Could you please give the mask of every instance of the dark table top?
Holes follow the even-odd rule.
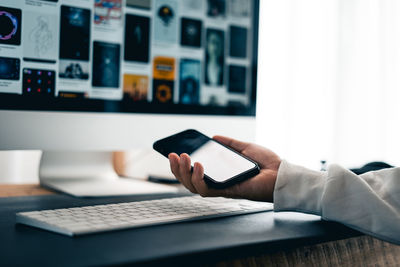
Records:
[[[266,212],[228,217],[139,228],[75,237],[69,237],[15,223],[15,213],[22,211],[74,207],[89,205],[115,203],[178,196],[170,194],[169,195],[131,196],[108,198],[76,198],[64,195],[54,195],[19,197],[6,198],[0,199],[0,266],[16,265],[39,266],[85,266],[122,265],[148,263],[156,265],[170,263],[199,263],[206,263],[230,259],[263,254],[334,240],[346,238],[359,235],[359,233],[337,223],[323,221],[317,216],[291,212]]]

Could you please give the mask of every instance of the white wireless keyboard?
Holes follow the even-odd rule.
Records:
[[[80,207],[74,208],[46,210],[16,213],[16,219],[17,223],[25,224],[31,226],[71,236],[81,235],[99,232],[109,231],[160,224],[203,219],[217,217],[260,212],[274,209],[272,203],[258,202],[243,200],[238,200],[223,198],[203,198],[199,196],[191,196],[187,197],[179,197],[155,200],[131,202],[125,203]]]

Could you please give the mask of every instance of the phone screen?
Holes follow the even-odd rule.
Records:
[[[166,156],[173,151],[178,154],[187,153],[191,157],[192,165],[196,162],[202,163],[206,175],[218,183],[224,182],[234,177],[257,167],[255,163],[249,160],[212,139],[194,130],[189,130],[184,132],[183,132],[156,142],[154,146],[155,149]]]
[[[203,165],[206,175],[212,178],[218,182],[222,182],[227,180],[237,175],[247,171],[255,167],[255,164],[245,158],[221,145],[213,140],[209,140],[190,154],[193,163],[195,162],[199,162]]]

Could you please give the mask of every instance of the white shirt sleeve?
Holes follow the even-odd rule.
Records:
[[[274,192],[274,211],[297,211],[319,215],[325,220],[336,221],[362,232],[393,243],[400,244],[400,168],[392,168],[369,172],[361,175],[357,175],[350,171],[338,165],[330,165],[326,172],[314,171],[295,165],[283,160],[280,166]]]

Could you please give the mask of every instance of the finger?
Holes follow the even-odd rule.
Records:
[[[205,183],[204,178],[204,169],[202,165],[200,163],[196,162],[194,165],[192,177],[192,183],[196,190],[201,196],[206,197],[225,196],[225,191],[223,190],[217,190],[209,188],[207,184]]]
[[[179,164],[180,160],[179,156],[175,153],[170,153],[168,156],[170,164],[170,167],[171,171],[177,179],[181,182],[181,180],[179,172]]]
[[[192,176],[191,175],[191,160],[187,153],[182,153],[180,156],[180,162],[179,166],[180,170],[180,174],[184,177]]]
[[[204,169],[202,165],[199,163],[197,162],[194,164],[192,178],[192,183],[196,190],[200,195],[204,197],[209,196],[208,188],[204,181]]]
[[[191,160],[188,154],[184,153],[182,153],[180,157],[179,172],[180,172],[181,180],[181,181],[187,189],[193,193],[197,193],[197,191],[193,185],[191,180],[192,176],[191,165]]]
[[[215,136],[214,135],[213,139],[239,152],[242,152],[245,148],[249,146],[249,143],[240,141],[232,138],[223,136],[217,136],[219,135]]]

